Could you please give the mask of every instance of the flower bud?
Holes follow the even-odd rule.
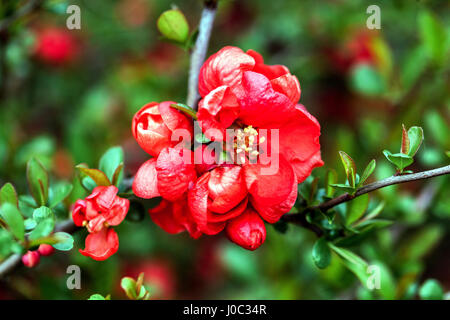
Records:
[[[251,209],[247,209],[244,213],[237,217],[231,220],[228,224],[226,228],[226,232],[228,237],[231,241],[248,250],[254,250],[258,248],[265,241],[266,235],[266,231],[265,226],[263,221],[255,211]]]
[[[29,268],[33,268],[33,267],[37,266],[40,260],[40,255],[38,251],[29,251],[24,255],[22,257],[22,261],[25,266]]]
[[[38,249],[39,254],[43,256],[49,256],[53,254],[55,249],[54,250],[53,246],[46,244],[41,244]]]

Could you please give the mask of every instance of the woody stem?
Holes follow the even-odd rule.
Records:
[[[319,236],[322,236],[322,231],[315,226],[307,222],[305,218],[305,213],[318,210],[325,212],[340,204],[344,203],[364,194],[389,186],[413,181],[426,179],[443,175],[450,174],[450,165],[417,173],[395,176],[390,177],[364,186],[357,190],[354,195],[346,193],[318,205],[305,209],[302,213],[294,214],[288,214],[282,217],[282,221],[293,223],[310,229]]]
[[[198,35],[193,49],[191,55],[188,85],[188,92],[186,104],[196,110],[198,101],[200,97],[198,90],[198,82],[200,70],[206,56],[207,51],[215,16],[217,8],[217,0],[204,0],[204,6],[199,24]]]

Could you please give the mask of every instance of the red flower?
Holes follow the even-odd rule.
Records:
[[[72,211],[72,215],[75,225],[80,226],[86,226],[90,233],[86,239],[86,246],[85,250],[79,250],[84,255],[89,256],[96,260],[105,260],[117,251],[118,247],[118,237],[115,231],[110,227],[119,225],[124,220],[129,208],[129,200],[117,196],[118,189],[114,186],[99,186],[94,189],[91,195],[82,200],[77,200]]]
[[[145,198],[163,197],[161,204],[149,212],[154,222],[169,233],[177,233],[187,229],[194,238],[202,233],[213,235],[225,229],[230,240],[247,249],[255,251],[265,240],[266,234],[264,222],[275,223],[294,206],[297,196],[297,185],[309,176],[313,168],[323,165],[320,154],[320,124],[298,101],[300,97],[300,87],[297,79],[286,67],[279,65],[267,66],[259,54],[251,50],[246,53],[236,47],[225,47],[206,61],[200,70],[199,90],[203,99],[199,102],[198,119],[206,138],[215,141],[212,145],[223,145],[226,156],[239,157],[237,163],[210,163],[218,153],[209,152],[208,147],[203,145],[195,150],[196,165],[192,165],[191,151],[169,148],[163,149],[157,157],[144,163],[136,175],[132,189],[137,196]],[[231,145],[225,140],[227,128],[238,129]],[[259,134],[257,129],[265,129],[267,135]],[[203,162],[197,163],[201,154]]]
[[[71,62],[75,59],[79,52],[79,45],[76,40],[68,30],[56,28],[47,28],[37,33],[37,41],[35,49],[35,52],[38,58],[47,63],[57,65],[63,65]]]
[[[171,104],[175,104],[175,102],[169,101],[158,103],[155,102],[149,103],[142,107],[134,116],[132,124],[132,132],[134,137],[143,150],[155,157],[159,154],[161,150],[167,147],[173,147],[180,142],[180,137],[174,141],[172,135],[173,131],[176,129],[184,129],[186,134],[190,137],[192,136],[193,128],[192,122],[184,115],[178,111],[170,107]]]

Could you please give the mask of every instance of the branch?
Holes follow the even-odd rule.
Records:
[[[0,280],[10,272],[20,265],[21,261],[22,254],[13,254],[0,264]],[[77,228],[73,222],[71,218],[67,220],[62,222],[55,227],[54,232],[62,232],[73,233]]]
[[[206,0],[204,3],[204,8],[202,12],[199,27],[198,37],[197,37],[194,48],[191,54],[190,67],[189,73],[188,88],[187,105],[196,110],[199,98],[198,87],[198,82],[200,69],[205,59],[216,12],[217,6],[217,0]]]
[[[17,20],[18,20],[26,15],[31,13],[36,10],[41,6],[44,1],[45,0],[30,0],[12,15],[0,21],[0,33],[4,31]]]
[[[294,223],[307,228],[315,232],[318,236],[322,236],[322,231],[318,232],[317,227],[306,221],[305,217],[305,213],[310,211],[319,210],[325,212],[334,207],[345,202],[347,202],[357,197],[384,187],[413,181],[426,179],[443,175],[450,174],[450,165],[448,165],[443,167],[435,169],[412,174],[408,174],[399,176],[393,176],[364,186],[357,190],[354,195],[347,193],[341,195],[337,197],[313,207],[306,208],[302,213],[294,214],[288,214],[282,217],[283,221]]]

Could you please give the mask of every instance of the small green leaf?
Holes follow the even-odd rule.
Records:
[[[166,11],[161,14],[157,21],[157,27],[163,36],[168,39],[180,43],[184,43],[188,40],[189,34],[189,26],[187,21],[184,15],[180,10],[176,9]]]
[[[13,204],[6,202],[1,207],[1,214],[11,233],[18,239],[22,241],[24,240],[25,230],[24,224],[24,220],[18,208]]]
[[[327,197],[332,197],[335,191],[333,187],[337,182],[338,178],[337,173],[334,169],[328,169],[325,178],[325,188]]]
[[[408,135],[410,142],[410,148],[408,153],[407,154],[411,157],[413,157],[417,152],[424,138],[423,130],[421,127],[413,126],[408,131]]]
[[[405,168],[412,164],[414,160],[411,156],[400,153],[393,154],[387,150],[384,150],[383,153],[387,159],[389,161],[393,164],[402,172],[404,168]]]
[[[356,188],[353,188],[346,184],[333,184],[329,185],[332,186],[332,187],[340,189],[351,194],[354,193],[355,189]]]
[[[104,172],[110,181],[113,181],[116,174],[116,171],[120,165],[123,167],[124,157],[124,153],[122,147],[116,146],[118,147],[113,147],[107,150],[103,155],[100,160],[99,165],[99,170]],[[117,180],[121,174],[121,169],[117,174]]]
[[[434,279],[427,279],[420,288],[419,291],[419,295],[421,299],[426,300],[442,300],[444,296],[444,293],[442,287],[438,281]]]
[[[135,280],[129,277],[123,277],[121,281],[121,287],[125,292],[126,294],[129,299],[134,300],[137,298],[136,291],[136,284]]]
[[[11,183],[6,183],[0,190],[0,205],[1,205],[8,202],[17,206],[18,206],[18,196],[16,191],[14,187]]]
[[[34,158],[33,158],[28,161],[27,166],[27,178],[30,192],[33,197],[38,205],[45,205],[48,198],[48,189],[49,185],[48,174],[46,170],[40,162]]]
[[[49,201],[49,208],[53,208],[69,196],[72,191],[73,187],[72,184],[65,182],[61,182],[54,186],[54,187],[50,188]]]
[[[113,175],[112,180],[112,184],[118,187],[120,184],[122,180],[123,176],[123,169],[124,165],[122,161],[116,169]]]
[[[374,171],[376,166],[376,162],[374,158],[367,166],[364,171],[362,175],[358,184],[360,185],[358,186],[362,186],[363,184],[369,177],[373,172]]]
[[[446,49],[445,51],[446,41],[446,37],[447,37],[445,28],[441,22],[432,14],[429,11],[421,10],[418,21],[419,21],[419,31],[424,45],[427,51],[429,57],[433,60],[438,63],[442,62],[446,55]]]
[[[368,275],[367,271],[368,263],[363,259],[354,253],[348,250],[341,247],[336,246],[329,242],[329,245],[340,257],[344,263],[344,265],[358,277],[361,283],[365,286],[367,283]]]
[[[348,181],[350,185],[350,186],[354,188],[356,184],[356,168],[355,164],[353,160],[348,154],[343,151],[339,151],[339,154],[345,170]]]
[[[195,135],[195,139],[198,143],[203,144],[209,143],[211,141],[202,133],[198,133]]]
[[[402,123],[402,140],[400,153],[408,155],[410,150],[410,141],[408,136],[408,132],[406,130],[404,125]]]
[[[106,298],[99,294],[94,294],[90,296],[88,300],[107,300]]]
[[[105,174],[105,173],[97,169],[93,169],[85,168],[84,166],[78,165],[76,168],[89,177],[95,182],[97,186],[110,186],[111,184],[110,180],[108,178]]]
[[[361,229],[367,230],[373,228],[379,229],[387,227],[393,224],[395,222],[394,221],[383,219],[370,219],[372,220],[367,220],[363,221],[360,223],[358,223],[355,227],[357,226],[359,231],[363,230]]]
[[[53,247],[58,250],[64,251],[68,251],[72,249],[74,240],[72,236],[70,234],[63,232],[56,232],[53,236],[58,242],[55,244],[53,244]]]
[[[379,72],[375,68],[368,64],[359,63],[361,64],[357,64],[352,68],[350,76],[350,83],[353,89],[359,93],[366,95],[378,95],[384,92],[386,88],[386,84],[383,78]]]
[[[446,151],[445,154],[448,155],[446,156],[450,158],[450,151]]]
[[[30,240],[36,240],[48,236],[53,230],[55,226],[55,218],[53,213],[51,209],[47,207],[43,206],[42,207],[35,209],[33,213],[33,218],[37,224],[36,226],[30,234],[29,237]]]
[[[350,225],[361,218],[364,214],[367,209],[369,202],[369,196],[367,193],[355,198],[349,202],[347,206],[346,217],[346,226]]]
[[[331,254],[327,241],[323,238],[319,238],[316,242],[313,247],[312,252],[312,257],[314,262],[319,269],[323,269],[325,268],[330,264],[331,260]]]
[[[24,221],[24,225],[26,230],[31,230],[35,228],[37,224],[35,220],[31,218],[29,218]]]

